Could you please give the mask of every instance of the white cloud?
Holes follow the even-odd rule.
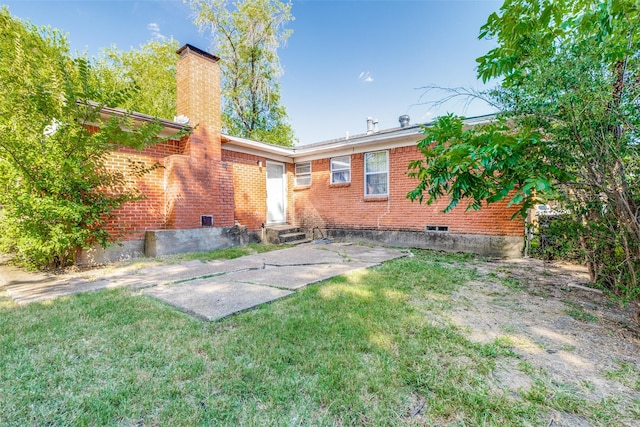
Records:
[[[361,72],[358,78],[361,81],[366,83],[370,83],[374,81],[374,80],[369,71],[364,71],[362,72]]]
[[[160,28],[159,24],[153,22],[148,24],[147,28],[151,33],[153,38],[156,39],[163,39],[166,37],[160,32]]]

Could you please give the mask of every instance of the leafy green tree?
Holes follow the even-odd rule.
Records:
[[[172,38],[168,39],[154,39],[139,48],[126,51],[119,50],[116,46],[103,50],[99,56],[94,62],[96,85],[102,86],[104,90],[116,92],[128,87],[134,87],[138,89],[119,107],[157,117],[171,120],[176,114],[176,64],[177,58],[176,51],[179,47],[179,42]]]
[[[223,109],[223,128],[228,134],[281,145],[290,146],[295,142],[294,132],[287,120],[286,109],[281,105],[278,78],[282,74],[277,51],[286,41],[291,34],[291,30],[284,30],[285,24],[294,19],[291,13],[291,3],[284,3],[277,0],[241,0],[235,3],[233,11],[226,0],[192,0],[191,4],[196,12],[196,23],[202,31],[210,31],[215,44],[216,54],[221,57]]]
[[[110,170],[105,163],[105,154],[121,146],[140,149],[159,140],[156,136],[162,128],[160,123],[154,122],[138,125],[127,115],[102,116],[101,111],[104,105],[121,105],[131,97],[131,87],[124,87],[116,91],[93,85],[92,70],[86,57],[71,58],[66,38],[59,31],[33,25],[12,17],[6,8],[0,8],[0,82],[0,236],[0,250],[16,253],[18,261],[33,267],[63,264],[73,260],[77,249],[97,244],[104,246],[115,240],[104,226],[114,209],[141,196],[131,185],[132,179],[158,166],[132,163],[130,170]]]
[[[480,38],[494,38],[498,45],[478,60],[478,75],[485,81],[500,79],[497,88],[483,94],[502,109],[498,120],[486,126],[466,129],[459,118],[452,116],[440,117],[432,128],[425,128],[426,139],[419,144],[425,158],[410,164],[410,175],[420,180],[418,186],[407,195],[410,199],[431,202],[441,197],[449,197],[451,207],[463,202],[473,209],[507,198],[520,206],[522,216],[537,202],[554,201],[571,213],[593,279],[624,302],[640,298],[640,159],[639,155],[640,97],[640,12],[637,2],[629,0],[506,0],[499,12],[491,15],[481,30]]]

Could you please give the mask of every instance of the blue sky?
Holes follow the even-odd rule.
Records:
[[[423,123],[448,112],[472,116],[493,112],[490,108],[480,102],[475,102],[465,109],[463,102],[450,103],[436,110],[431,105],[415,105],[422,101],[431,101],[444,95],[433,92],[421,98],[422,92],[419,88],[429,85],[482,88],[475,74],[475,59],[485,53],[493,46],[491,41],[478,41],[479,29],[491,12],[498,10],[503,2],[490,0],[298,0],[293,2],[292,12],[296,19],[288,26],[294,31],[286,47],[279,52],[284,72],[280,82],[282,98],[292,125],[302,145],[366,132],[366,117],[378,118],[380,129],[397,127],[399,115],[410,114],[412,123]],[[121,49],[136,48],[155,37],[173,37],[182,44],[187,43],[211,51],[209,38],[199,33],[193,23],[189,6],[180,1],[87,0],[83,1],[49,0],[2,1],[14,16],[30,20],[37,25],[47,25],[67,32],[72,49],[94,55],[102,48],[115,44]]]

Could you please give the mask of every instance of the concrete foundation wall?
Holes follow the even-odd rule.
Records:
[[[105,249],[98,246],[93,248],[82,250],[78,255],[76,261],[77,265],[91,265],[104,264],[144,257],[144,240],[135,240],[133,241],[122,242],[119,244],[115,244]]]
[[[247,233],[246,227],[224,227],[176,230],[166,230],[146,231],[145,240],[128,241],[113,245],[105,249],[98,247],[82,250],[78,255],[76,261],[78,265],[89,265],[104,264],[144,257],[152,257],[192,252],[203,252],[235,246],[243,245],[260,241],[259,236],[254,233]]]
[[[233,226],[235,227],[219,227],[192,229],[147,231],[145,235],[145,255],[151,257],[169,255],[192,252],[203,252],[208,251],[246,244],[251,241],[251,236],[247,234],[246,228]]]
[[[488,257],[494,257],[517,258],[522,256],[523,236],[497,236],[473,234],[458,234],[443,232],[384,231],[376,230],[341,229],[328,229],[323,233],[329,238],[335,240],[381,244],[391,246],[420,248],[438,250],[449,252],[469,252]]]

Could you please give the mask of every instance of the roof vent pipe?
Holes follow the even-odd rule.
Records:
[[[379,124],[378,120],[376,118],[373,122],[373,132],[375,133],[379,132],[378,124]]]
[[[373,119],[370,117],[368,117],[367,120],[367,132],[365,133],[369,134],[373,133]]]
[[[403,128],[409,126],[410,120],[410,116],[408,115],[402,115],[399,117],[400,127],[402,127]]]

